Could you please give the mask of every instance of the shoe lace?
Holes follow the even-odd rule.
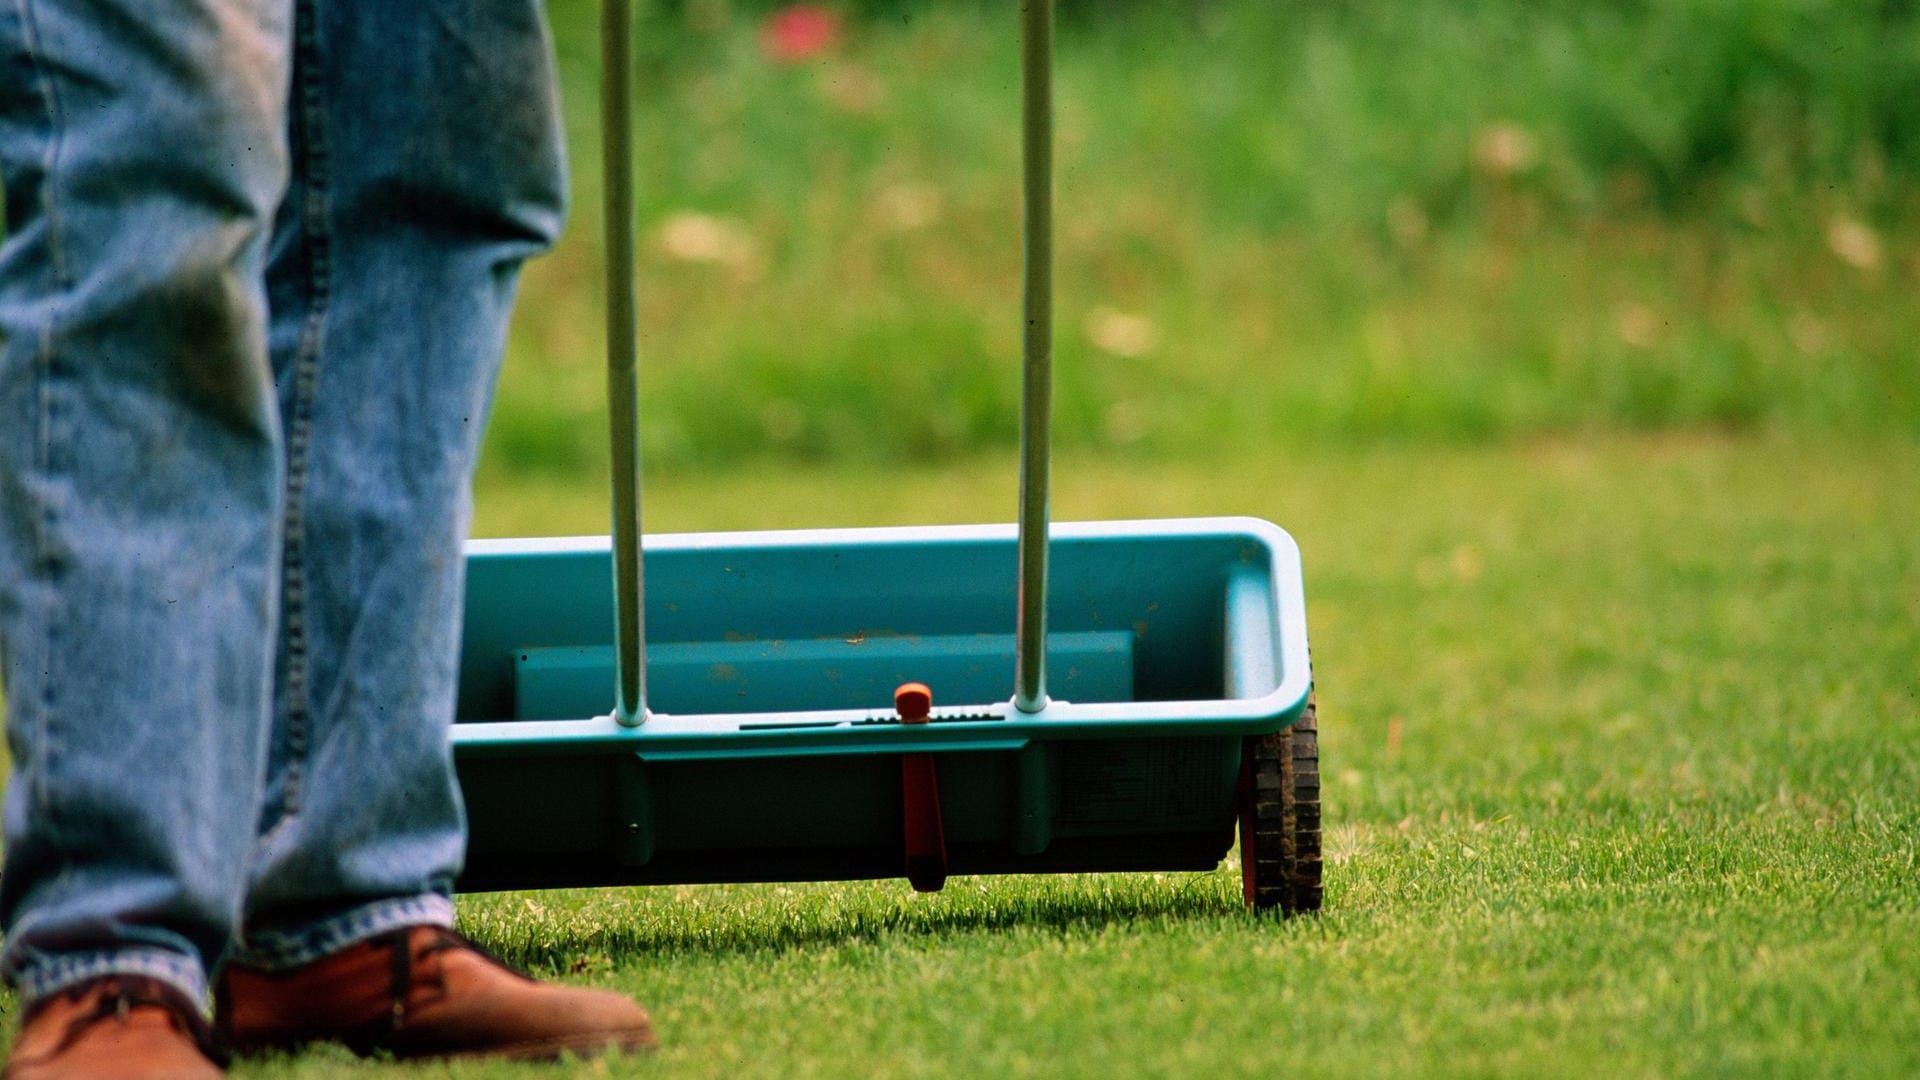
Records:
[[[55,1057],[69,1049],[96,1025],[111,1020],[124,1022],[136,1007],[161,1007],[174,1025],[191,1039],[202,1054],[223,1068],[228,1064],[228,1056],[215,1040],[209,1026],[185,994],[155,979],[133,976],[109,976],[80,984],[65,993],[70,1001],[78,1002],[97,989],[101,990],[91,1009],[75,1016],[47,1056]]]
[[[407,997],[414,981],[415,950],[412,945],[413,928],[401,928],[382,935],[389,950],[391,1014],[388,1019],[388,1034],[396,1033],[405,1025]],[[492,964],[530,981],[532,976],[501,959],[489,950],[456,931],[446,927],[431,927],[429,939],[417,949],[420,960],[445,952],[458,951],[475,953]]]

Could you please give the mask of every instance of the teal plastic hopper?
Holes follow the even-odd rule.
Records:
[[[935,755],[949,873],[1212,869],[1233,845],[1246,739],[1285,730],[1306,712],[1311,684],[1298,550],[1284,531],[1256,519],[1057,524],[1053,530],[1048,667],[1058,696],[1032,715],[1013,707],[1016,538],[1013,526],[710,534],[649,538],[645,557],[650,715],[636,727],[611,717],[614,656],[607,539],[484,541],[472,545],[455,748],[473,835],[463,888],[896,877],[904,874],[902,754]],[[924,682],[935,694],[930,724],[904,724],[894,708],[894,688]]]

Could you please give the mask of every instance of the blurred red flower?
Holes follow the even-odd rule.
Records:
[[[800,63],[818,56],[830,49],[838,42],[841,31],[841,19],[837,12],[825,5],[814,3],[797,3],[784,6],[769,15],[762,27],[760,35],[762,50],[769,58],[781,63]]]

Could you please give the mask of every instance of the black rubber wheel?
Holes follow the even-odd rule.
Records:
[[[1278,910],[1283,916],[1319,912],[1323,902],[1320,815],[1319,760],[1315,703],[1310,699],[1304,712],[1289,729],[1247,739],[1242,768],[1240,835],[1245,900],[1256,911]]]

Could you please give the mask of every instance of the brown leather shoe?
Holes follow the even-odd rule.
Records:
[[[38,1001],[26,1012],[0,1080],[210,1080],[223,1076],[224,1057],[213,1048],[208,1030],[194,1002],[169,985],[145,976],[110,975],[86,982]]]
[[[238,1053],[289,1048],[317,1041],[339,1041],[361,1055],[385,1051],[401,1058],[475,1056],[532,1059],[650,1049],[657,1044],[647,1015],[637,1004],[614,992],[541,983],[509,968],[454,931],[434,926],[417,926],[385,934],[289,971],[271,972],[230,965],[216,982],[216,1023],[227,1044]]]

